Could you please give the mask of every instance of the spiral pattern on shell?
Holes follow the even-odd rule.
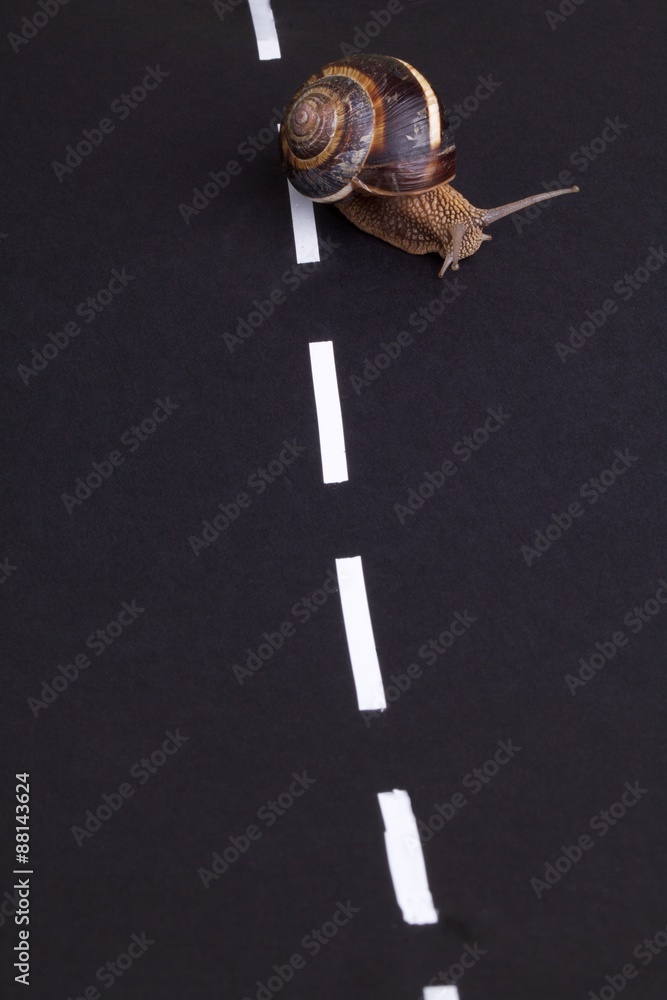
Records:
[[[286,108],[281,127],[280,146],[283,165],[292,184],[303,194],[316,201],[325,202],[341,200],[356,191],[384,195],[418,194],[451,180],[455,171],[455,148],[442,103],[423,76],[406,62],[392,57],[372,55],[357,55],[329,64],[308,79]]]

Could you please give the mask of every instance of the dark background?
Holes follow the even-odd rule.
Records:
[[[451,108],[473,93],[482,74],[502,84],[457,130],[457,187],[475,205],[492,206],[529,194],[569,169],[582,189],[518,228],[510,218],[492,227],[493,241],[460,266],[461,295],[419,334],[408,317],[439,294],[438,258],[410,256],[358,231],[331,207],[316,207],[318,231],[338,247],[291,292],[282,280],[295,261],[289,202],[274,140],[250,163],[238,152],[317,66],[334,59],[370,17],[371,4],[274,1],[282,59],[260,63],[247,5],[219,17],[211,3],[71,1],[16,54],[3,38],[3,365],[8,443],[4,556],[15,569],[0,589],[8,614],[9,653],[4,669],[3,892],[12,888],[14,772],[31,774],[31,987],[14,987],[11,955],[18,929],[3,912],[1,976],[11,995],[67,1000],[95,982],[95,973],[144,931],[154,944],[113,986],[114,998],[247,998],[297,951],[308,961],[281,993],[287,998],[411,1000],[474,941],[487,953],[460,983],[461,1000],[583,1000],[630,961],[642,970],[623,995],[651,1000],[665,997],[667,953],[643,969],[632,949],[667,926],[664,667],[667,611],[663,610],[574,696],[563,680],[655,593],[667,567],[663,538],[665,350],[659,323],[666,276],[660,270],[625,303],[612,286],[637,269],[664,237],[664,4],[587,0],[553,30],[540,2],[408,2],[367,50],[400,56],[419,68]],[[419,661],[425,674],[369,727],[358,713],[338,596],[334,596],[242,687],[232,671],[319,586],[336,556],[361,554],[384,680]],[[440,924],[414,928],[403,923],[388,871],[377,791],[404,787],[423,821],[509,738],[522,751],[423,848]],[[350,475],[346,484],[323,486],[307,343],[323,338],[335,344]],[[400,524],[393,508],[499,405],[512,417],[423,508]],[[621,795],[626,780],[649,790],[639,803],[539,901],[529,883]],[[630,469],[529,567],[520,550],[613,461],[615,448],[638,457]],[[189,741],[79,848],[71,831],[178,727]],[[146,611],[36,718],[29,701],[132,599]],[[110,277],[113,267],[135,276],[126,289],[26,385],[18,372]],[[253,502],[215,542],[195,555],[187,539],[245,488]],[[197,872],[254,821],[263,837],[206,890]],[[257,811],[304,769],[317,781],[270,830],[257,821]],[[232,158],[243,171],[186,226],[178,207]],[[418,659],[418,649],[467,609],[478,620],[433,667]],[[349,380],[403,329],[414,343],[360,394]],[[314,958],[300,941],[348,899],[361,912]],[[116,129],[59,183],[52,165],[106,116]],[[554,347],[610,297],[619,310],[564,363]],[[278,287],[288,299],[233,353],[223,337]],[[116,448],[126,461],[69,514],[61,498]],[[108,109],[156,64],[170,75],[123,122]],[[260,496],[246,484],[292,438],[306,451]],[[179,407],[133,455],[118,441],[167,397]],[[627,129],[583,170],[570,160],[617,116]],[[12,1],[2,6],[2,35],[17,31],[38,4]]]

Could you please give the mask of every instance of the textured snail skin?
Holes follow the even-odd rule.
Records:
[[[367,195],[353,195],[344,201],[336,203],[340,211],[360,229],[410,253],[417,254],[436,252],[444,259],[438,276],[442,278],[449,266],[458,271],[459,260],[476,252],[484,241],[493,239],[481,230],[501,218],[532,205],[561,195],[579,192],[578,186],[543,192],[493,209],[477,209],[446,182],[435,188],[417,195],[390,197]]]
[[[345,216],[362,230],[412,254],[439,253],[445,262],[441,274],[452,264],[454,270],[458,269],[458,259],[470,256],[491,236],[483,234],[484,217],[482,211],[475,208],[448,183],[421,194],[389,198],[377,196],[354,195],[336,205]],[[452,234],[458,228],[461,234],[457,260],[454,262],[454,243]]]

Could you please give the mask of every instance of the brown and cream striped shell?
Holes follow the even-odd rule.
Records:
[[[287,107],[280,130],[281,156],[288,178],[298,191],[317,202],[340,201],[356,191],[384,195],[418,194],[453,179],[455,172],[455,147],[442,102],[422,75],[405,61],[391,57],[365,54],[351,56],[329,64],[309,78]]]

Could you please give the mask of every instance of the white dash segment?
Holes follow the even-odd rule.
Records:
[[[336,559],[336,567],[344,621],[359,709],[361,711],[377,711],[386,709],[386,702],[373,632],[363,572],[361,556]]]
[[[408,793],[402,789],[377,794],[385,826],[385,841],[390,871],[398,904],[402,911],[405,922],[414,925],[420,925],[437,923],[438,917],[429,888],[423,853],[416,821]]]
[[[459,992],[457,987],[453,985],[437,985],[425,987],[423,991],[423,1000],[459,1000]]]
[[[319,433],[323,478],[324,484],[348,481],[348,474],[342,416],[332,340],[323,342],[310,342],[309,347]]]
[[[260,60],[280,59],[281,55],[275,22],[270,0],[249,0],[249,4],[255,32]]]
[[[318,239],[314,209],[314,203],[296,190],[288,180],[288,184],[292,221],[297,263],[320,262],[320,257]]]
[[[297,263],[320,262],[319,245],[314,212],[314,203],[299,192],[294,187],[288,180],[287,182],[290,204]],[[276,127],[280,131],[280,123]]]

